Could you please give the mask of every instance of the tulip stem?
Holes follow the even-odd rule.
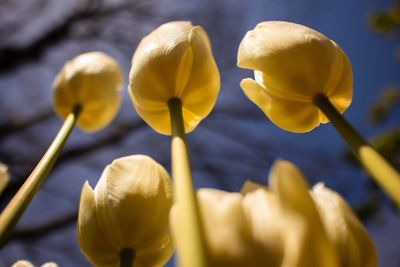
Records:
[[[178,260],[181,267],[208,267],[207,256],[205,248],[205,243],[203,227],[196,194],[193,189],[190,165],[182,112],[182,101],[178,98],[173,98],[168,101],[171,122],[172,142],[171,148],[172,154],[172,169],[175,193],[175,201],[177,209],[177,218],[179,235],[177,235]]]
[[[50,171],[63,148],[74,126],[81,111],[81,107],[77,105],[67,117],[52,143],[40,161],[21,187],[8,204],[0,215],[0,247],[4,246],[7,240],[19,219],[41,186]]]
[[[400,208],[400,175],[397,170],[364,139],[349,123],[333,105],[325,95],[320,94],[314,97],[314,104],[326,115],[343,138],[351,148],[352,151],[369,174],[380,186],[394,202]]]
[[[134,260],[135,256],[135,254],[134,250],[130,249],[123,249],[120,254],[120,267],[133,267]]]

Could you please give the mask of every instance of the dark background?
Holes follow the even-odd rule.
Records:
[[[12,178],[8,188],[0,197],[2,209],[38,161],[54,137],[62,122],[54,113],[51,106],[51,84],[56,74],[67,60],[82,52],[100,50],[116,58],[124,67],[126,88],[131,57],[141,38],[161,24],[173,20],[190,20],[196,25],[202,25],[209,34],[216,60],[221,72],[222,87],[215,109],[188,138],[195,186],[220,188],[229,191],[237,191],[247,178],[266,184],[269,167],[277,157],[292,161],[302,169],[311,184],[322,181],[342,194],[362,219],[376,243],[379,253],[379,267],[400,267],[400,217],[389,201],[370,181],[366,175],[348,155],[344,143],[331,125],[324,125],[307,134],[296,134],[285,132],[269,122],[262,112],[245,97],[239,86],[240,80],[253,74],[236,67],[236,53],[241,38],[259,22],[266,20],[285,20],[304,24],[323,33],[341,45],[352,61],[354,76],[354,100],[345,115],[366,138],[391,135],[391,139],[378,142],[395,164],[399,165],[398,142],[399,122],[400,109],[389,100],[396,99],[397,86],[400,82],[396,32],[378,34],[371,26],[371,15],[391,7],[395,1],[350,0],[250,0],[246,1],[222,0],[29,0],[0,0],[0,160],[8,165]],[[94,187],[104,167],[117,157],[138,153],[150,155],[170,171],[170,138],[154,132],[137,116],[125,89],[123,104],[119,114],[110,126],[96,134],[87,134],[75,129],[54,169],[24,215],[8,245],[0,251],[0,266],[9,266],[18,259],[28,259],[38,266],[46,261],[54,261],[63,266],[90,266],[79,250],[76,240],[76,218],[80,192],[85,179]]]

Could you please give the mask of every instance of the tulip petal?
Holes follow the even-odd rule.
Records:
[[[338,61],[338,66],[335,72],[330,76],[335,77],[332,82],[327,84],[326,89],[326,94],[329,99],[339,112],[343,113],[350,105],[352,101],[353,90],[350,89],[353,87],[352,68],[351,63],[347,56],[341,48],[335,43],[337,47],[338,53],[340,57]],[[321,115],[325,118],[321,120],[322,123],[329,121],[321,111]]]
[[[269,119],[273,122],[279,127],[285,130],[292,132],[299,133],[303,133],[308,132],[320,125],[319,116],[319,110],[314,106],[307,103],[302,102],[281,100],[277,99],[272,99],[269,109],[267,109]]]
[[[271,97],[261,85],[254,80],[249,78],[247,78],[242,80],[240,85],[248,98],[258,106],[267,116],[272,122],[282,129],[293,132],[302,133],[310,131],[319,125],[319,110],[314,106],[306,102],[298,101],[293,101],[276,98]]]
[[[269,106],[271,101],[271,97],[266,93],[264,88],[258,83],[254,80],[250,78],[246,78],[241,81],[240,85],[246,96],[254,103],[268,116],[267,114],[267,110]]]
[[[147,266],[156,267],[161,267],[165,265],[171,257],[174,252],[175,247],[173,243],[169,236],[160,243],[155,247],[139,251],[135,256],[135,261],[133,267],[149,267]]]
[[[256,183],[250,180],[246,180],[242,186],[240,193],[242,193],[244,195],[250,193],[259,189],[262,188],[266,190],[268,190],[267,186],[266,186],[262,184]]]
[[[219,190],[211,189],[200,189],[197,194],[199,201],[200,210],[203,218],[208,218],[203,221],[204,225],[205,235],[209,253],[210,266],[229,266],[238,267],[247,265],[255,266],[249,263],[254,261],[250,255],[253,248],[251,240],[251,233],[241,204],[243,197],[240,193],[227,193]]]
[[[282,234],[284,230],[280,227],[285,219],[282,215],[279,205],[277,196],[265,189],[260,187],[256,190],[246,194],[242,203],[248,222],[249,227],[252,234],[252,242],[254,242],[252,250],[254,263],[246,266],[265,266],[266,262],[269,266],[281,266],[284,253],[284,247]]]
[[[271,168],[269,179],[269,183],[272,191],[276,192],[285,208],[291,210],[298,212],[304,215],[314,221],[313,224],[318,224],[319,219],[318,219],[316,207],[314,205],[311,197],[308,192],[308,185],[299,169],[293,164],[284,160],[276,160]]]
[[[208,38],[206,34],[202,28],[197,26],[193,28],[189,37],[189,41],[193,52],[193,63],[190,76],[185,89],[182,93],[181,96],[183,108],[194,114],[200,119],[204,118],[210,113],[216,102],[220,86],[220,77],[218,68],[212,55],[212,53]],[[196,126],[189,128],[192,129]]]
[[[106,100],[100,101],[93,101],[92,103],[88,103],[85,107],[85,111],[79,117],[77,122],[77,126],[83,129],[87,132],[93,132],[105,127],[111,122],[118,112],[122,99],[121,95],[110,95],[107,99],[108,105],[111,106],[107,109],[104,108],[104,101]],[[96,117],[96,120],[93,120],[93,117]]]
[[[80,203],[77,230],[77,238],[80,247],[83,253],[88,260],[97,267],[112,267],[117,265],[119,261],[119,251],[117,247],[112,246],[108,239],[102,234],[104,233],[98,224],[96,216],[96,206],[94,193],[87,181],[82,188]]]
[[[287,161],[281,160],[277,160],[271,168],[270,177],[270,182],[271,190],[277,194],[282,207],[285,211],[288,217],[286,222],[292,222],[296,221],[297,228],[293,229],[287,226],[288,234],[286,237],[286,252],[283,266],[315,266],[338,267],[338,261],[335,249],[330,243],[319,216],[318,212],[308,191],[308,186],[302,174],[295,165]],[[315,253],[308,253],[304,250],[311,250]]]
[[[364,267],[375,267],[377,264],[377,257],[374,245],[367,232],[363,226],[353,213],[350,208],[345,202],[340,195],[327,188],[321,183],[314,186],[312,192],[312,197],[313,197],[326,229],[329,237],[335,245],[338,252],[339,252],[341,261],[341,266]]]

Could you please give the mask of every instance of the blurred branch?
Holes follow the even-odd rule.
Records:
[[[44,121],[54,116],[54,113],[50,110],[46,110],[39,113],[33,117],[26,118],[19,120],[11,119],[8,121],[1,124],[0,125],[0,139],[1,139],[8,135],[13,134],[19,131],[22,131],[37,123]]]
[[[46,49],[46,48],[59,42],[69,37],[70,29],[75,22],[82,20],[105,16],[114,15],[119,12],[128,9],[134,9],[136,1],[126,1],[122,4],[104,8],[102,4],[103,1],[97,0],[90,0],[85,7],[75,12],[61,23],[54,25],[54,27],[32,42],[23,47],[6,47],[0,48],[0,73],[12,71],[13,69],[26,62],[40,58],[42,54]]]
[[[130,132],[137,130],[146,125],[142,120],[138,120],[138,121],[126,123],[114,127],[110,134],[104,137],[97,139],[96,142],[83,145],[74,149],[70,149],[63,152],[53,168],[53,173],[56,168],[60,166],[65,162],[81,157],[98,149],[114,145],[124,140],[124,137],[128,136]],[[30,174],[31,170],[29,170],[23,175],[13,183],[10,183],[9,185],[0,196],[0,203],[7,203],[18,190],[24,182],[26,177]],[[51,174],[48,178],[51,179]]]

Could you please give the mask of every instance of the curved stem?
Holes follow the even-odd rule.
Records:
[[[180,267],[208,267],[203,228],[196,195],[193,189],[190,165],[182,114],[182,104],[180,99],[173,98],[168,101],[171,122],[172,140],[172,144],[171,148],[172,154],[172,169],[175,191],[175,204],[177,208],[177,222],[179,222],[179,235],[177,235],[178,258]]]
[[[130,249],[125,249],[121,251],[120,256],[120,267],[132,267],[134,262],[135,254],[134,250]]]
[[[371,176],[397,205],[400,208],[400,175],[389,162],[366,141],[358,133],[347,121],[342,115],[332,104],[328,98],[325,95],[321,94],[314,97],[314,103],[329,119],[347,143],[351,148],[353,153],[359,160],[362,165]]]
[[[30,175],[2,212],[0,216],[0,247],[2,247],[13,230],[16,224],[39,189],[52,168],[64,146],[76,122],[81,110],[81,109],[78,105],[67,117],[54,140],[44,155]]]

